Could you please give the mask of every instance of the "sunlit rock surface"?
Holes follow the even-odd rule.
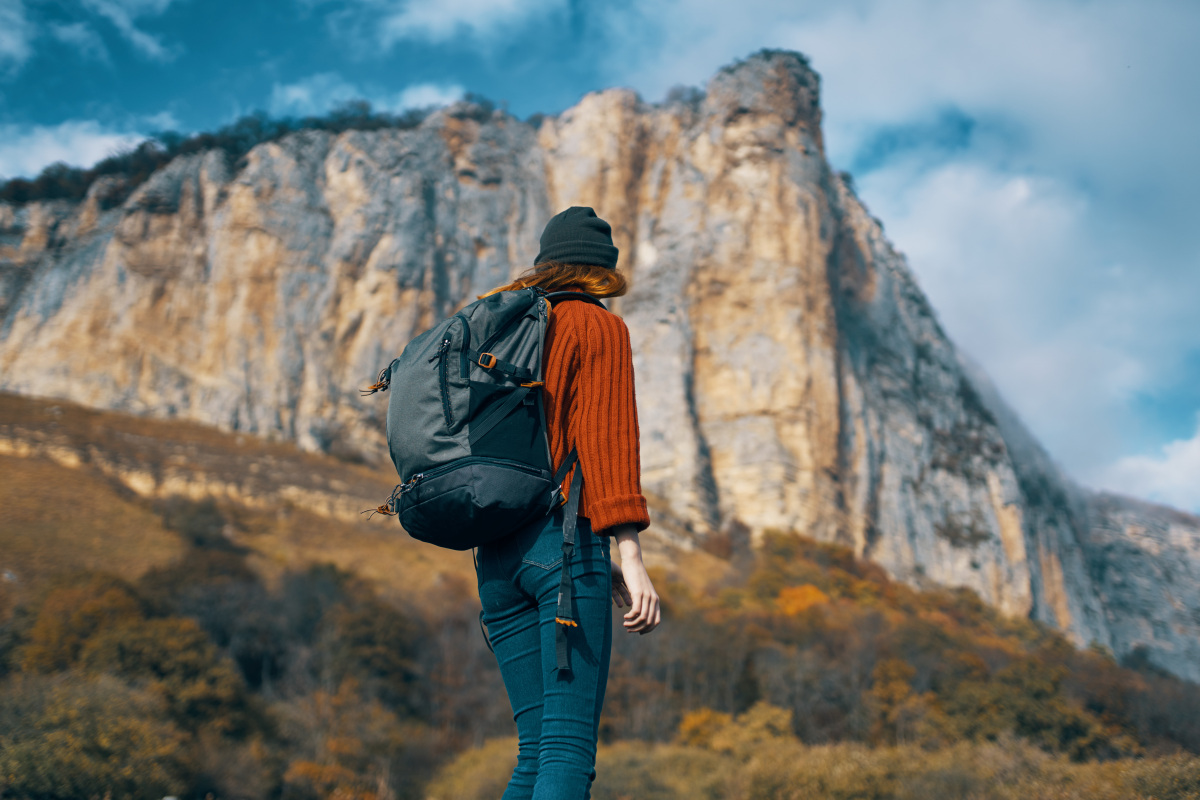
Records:
[[[950,343],[902,257],[824,156],[817,76],[796,53],[757,55],[714,75],[703,95],[653,107],[625,89],[597,93],[536,127],[465,103],[437,112],[414,130],[298,134],[258,147],[236,165],[219,152],[177,158],[118,207],[106,207],[103,181],[83,203],[0,204],[0,388],[293,440],[305,448],[386,462],[381,433],[385,401],[356,393],[414,334],[532,263],[544,221],[568,205],[589,205],[611,222],[633,290],[613,305],[629,324],[636,357],[644,483],[695,541],[733,548],[772,528],[840,542],[910,583],[969,587],[1008,614],[1032,616],[1067,631],[1078,644],[1100,643],[1121,656],[1141,647],[1152,662],[1197,681],[1200,677],[1200,519],[1124,500],[1090,497],[1060,473],[983,377]]]

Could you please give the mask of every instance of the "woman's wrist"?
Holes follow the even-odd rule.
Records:
[[[610,536],[616,540],[619,553],[623,562],[631,560],[640,561],[642,557],[638,530],[636,526],[632,524],[617,525],[610,530]]]

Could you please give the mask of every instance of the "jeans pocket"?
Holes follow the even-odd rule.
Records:
[[[563,558],[561,533],[556,541],[549,536],[541,538],[537,545],[523,556],[522,562],[546,570],[556,569],[561,566]],[[549,540],[549,546],[543,546],[544,540]]]
[[[516,541],[523,563],[546,570],[558,568],[562,563],[562,545],[563,537],[561,512],[557,512],[532,525],[516,535]]]

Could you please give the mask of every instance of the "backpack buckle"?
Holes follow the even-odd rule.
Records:
[[[498,360],[496,356],[490,353],[480,353],[477,363],[483,368],[488,369],[494,368]]]

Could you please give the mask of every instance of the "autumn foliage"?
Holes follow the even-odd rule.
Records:
[[[966,591],[920,592],[890,581],[879,568],[857,561],[845,550],[781,533],[734,557],[725,578],[706,586],[657,574],[667,619],[652,637],[616,635],[595,797],[1200,797],[1200,688],[1163,674],[1136,657],[1124,667],[1101,649],[1076,650],[1058,634],[1028,620],[1004,618]],[[435,617],[400,608],[350,573],[323,564],[264,580],[245,553],[214,533],[238,521],[232,509],[180,501],[158,506],[164,523],[192,543],[182,560],[129,582],[103,574],[66,575],[11,612],[0,628],[0,795],[20,797],[272,797],[284,800],[496,797],[512,768],[514,728],[504,689],[479,631],[474,587],[446,580]],[[1053,794],[1066,781],[1076,793]]]

